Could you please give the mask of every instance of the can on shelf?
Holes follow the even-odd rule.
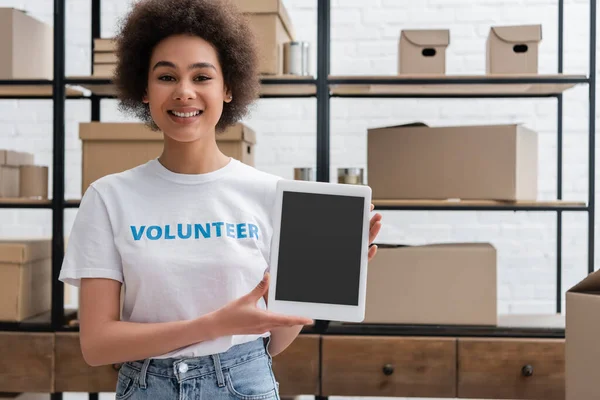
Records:
[[[347,184],[355,184],[360,185],[364,184],[363,176],[364,176],[363,172],[363,168],[338,168],[338,183]]]
[[[294,168],[294,180],[310,181],[314,181],[315,177],[313,168],[309,168],[304,167],[300,168]]]
[[[298,41],[284,42],[284,74],[305,76],[310,75],[310,53],[310,46],[308,42]]]

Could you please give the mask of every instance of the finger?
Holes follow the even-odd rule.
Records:
[[[368,260],[371,261],[374,257],[376,254],[378,249],[377,245],[374,245],[369,248],[368,256]]]
[[[379,221],[374,224],[369,233],[369,244],[373,243],[380,231],[382,226],[381,221],[380,223]]]
[[[370,211],[373,211],[374,210],[374,206],[372,203],[370,206]]]
[[[377,222],[382,220],[382,215],[378,213],[371,218],[370,223],[370,229],[372,229],[374,224]]]
[[[278,314],[271,313],[271,318],[273,323],[283,326],[305,325],[309,325],[315,322],[311,319],[302,317],[297,317],[289,316]]]
[[[263,275],[263,278],[251,293],[256,299],[258,299],[264,296],[268,291],[270,276],[268,272]]]

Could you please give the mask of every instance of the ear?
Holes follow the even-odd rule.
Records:
[[[150,103],[149,102],[149,101],[147,93],[147,89],[146,89],[142,98],[142,102],[146,104]]]
[[[233,99],[231,90],[229,88],[225,87],[224,94],[224,102],[226,103],[230,103]]]

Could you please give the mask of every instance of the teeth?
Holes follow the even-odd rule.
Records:
[[[200,114],[200,110],[196,110],[198,111],[187,113],[181,113],[174,111],[172,111],[173,114],[179,117],[186,118],[195,116]]]

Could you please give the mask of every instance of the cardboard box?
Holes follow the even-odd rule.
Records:
[[[259,57],[259,73],[267,75],[279,75],[283,74],[284,53],[283,48],[284,43],[295,40],[295,31],[289,15],[282,1],[280,0],[233,0],[240,11],[244,13],[248,19],[251,27],[257,38]]]
[[[30,16],[24,12],[13,8],[0,8],[0,79],[53,79],[53,28],[37,19]]]
[[[259,73],[266,75],[282,75],[284,64],[284,53],[283,44],[292,40],[285,29],[279,17],[275,14],[250,14],[248,17],[253,30],[257,38],[259,58]]]
[[[163,150],[163,134],[152,130],[142,123],[113,123],[94,122],[90,123],[81,123],[79,132],[82,143],[82,195],[92,182],[107,175],[124,171],[143,164],[152,159],[159,157]],[[256,142],[255,132],[243,124],[238,123],[217,136],[217,144],[220,150],[226,155],[237,159],[249,165],[254,166],[254,151],[253,147]]]
[[[274,14],[278,15],[291,40],[295,40],[296,36],[294,26],[282,0],[234,0],[234,2],[240,11],[246,14]]]
[[[497,258],[496,249],[489,243],[450,243],[415,246],[393,246],[379,245],[378,255],[370,262],[367,283],[366,309],[364,323],[432,324],[455,325],[478,325],[495,326],[497,322]]]
[[[595,271],[587,276],[580,282],[566,292],[566,330],[565,334],[566,342],[565,346],[566,366],[565,370],[566,388],[566,400],[594,400],[599,398],[598,385],[600,378],[600,370],[597,366],[600,359],[600,347],[597,340],[600,336],[600,320],[596,317],[600,311],[600,271]]]
[[[23,165],[19,167],[19,197],[24,198],[48,199],[48,178],[49,170],[47,166],[29,165]]]
[[[0,150],[0,198],[15,198],[19,197],[19,167],[21,160],[20,153],[9,150]]]
[[[443,75],[446,71],[446,50],[450,42],[450,34],[449,30],[402,30],[399,42],[398,74],[438,74]]]
[[[51,285],[52,279],[51,240],[13,240],[0,240],[0,321],[21,321],[42,313],[47,312],[51,309]]]
[[[520,125],[462,126],[448,127],[427,127],[423,123],[368,129],[367,178],[375,199],[432,199],[501,200],[509,201],[526,200],[537,200],[538,158],[538,134]]]
[[[541,25],[523,25],[519,26],[491,27],[486,44],[486,74],[537,74],[538,70],[539,44],[542,39],[542,29]]]

